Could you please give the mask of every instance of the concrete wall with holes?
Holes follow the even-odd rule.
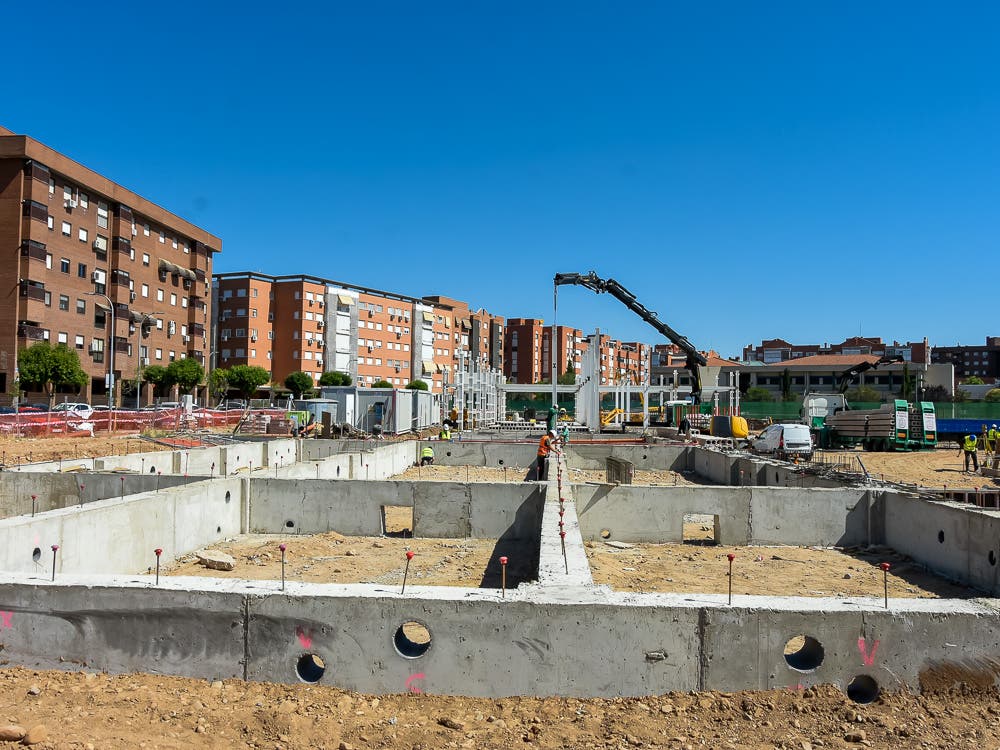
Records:
[[[436,441],[423,441],[418,444],[415,457],[419,455],[419,449],[427,445],[431,446],[435,453],[435,464],[450,466],[471,466],[525,468],[535,461],[537,453],[537,441],[530,443],[502,442]]]
[[[31,472],[2,472],[0,476],[0,518],[31,514],[32,506],[31,496],[35,494],[35,509],[39,512],[79,505],[118,496],[122,494],[124,481],[124,494],[128,495],[162,488],[186,484],[197,480],[180,476],[165,476],[101,474],[46,474]]]
[[[619,593],[593,587],[522,587],[503,598],[494,590],[410,586],[404,595],[394,586],[324,585],[289,582],[282,593],[279,583],[197,578],[164,578],[156,588],[150,576],[115,579],[60,575],[55,582],[17,579],[0,575],[0,620],[7,663],[33,668],[64,668],[68,661],[111,672],[143,671],[210,679],[231,677],[293,683],[303,679],[371,694],[413,692],[478,696],[643,696],[678,690],[738,690],[835,684],[845,689],[869,680],[874,692],[854,692],[857,700],[871,699],[879,689],[919,689],[921,676],[950,673],[993,682],[1000,653],[1000,622],[996,610],[976,601],[892,600],[886,612],[879,601],[736,596],[731,607],[721,596]],[[424,625],[430,641],[420,649],[405,638],[404,623]],[[785,658],[785,644],[797,636],[808,636],[811,647]],[[326,669],[302,670],[311,654],[321,658]]]
[[[221,537],[240,534],[244,524],[242,480],[218,479],[119,498],[94,501],[84,506],[53,510],[31,517],[22,516],[0,520],[0,570],[28,574],[51,571],[51,545],[58,545],[56,572],[87,573],[135,573],[146,570],[155,560],[153,549],[162,548],[164,562],[217,541]]]
[[[542,499],[540,487],[532,484],[504,484],[436,482],[346,480],[334,483],[323,480],[293,480],[254,477],[250,483],[249,528],[253,533],[322,533],[333,530],[345,535],[377,536],[382,534],[382,506],[405,506],[413,508],[413,535],[432,538],[495,538],[506,535],[519,539],[537,539]]]
[[[1000,511],[981,509],[960,503],[945,501],[930,501],[897,493],[884,493],[885,544],[919,562],[938,574],[1000,597]]]
[[[842,482],[805,473],[803,468],[788,463],[759,458],[750,458],[706,448],[689,448],[689,459],[691,466],[698,475],[722,485],[733,486],[754,486],[836,488],[843,486]]]
[[[806,489],[755,487],[732,488],[712,487],[656,487],[637,485],[595,485],[572,484],[583,537],[591,540],[603,537],[619,541],[657,543],[682,541],[684,514],[709,514],[718,516],[718,542],[728,545],[763,544],[845,546],[870,543],[871,530],[868,491],[859,489]]]
[[[603,470],[606,465],[606,457],[612,457],[631,462],[639,470],[662,470],[685,471],[694,467],[691,463],[692,448],[678,445],[626,445],[574,444],[571,439],[565,454],[565,460],[568,468],[592,470]]]

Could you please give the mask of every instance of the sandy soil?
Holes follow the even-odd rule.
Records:
[[[510,698],[500,700],[434,696],[428,693],[371,697],[318,685],[284,685],[234,681],[214,682],[155,676],[40,672],[11,667],[0,673],[4,720],[30,728],[40,724],[48,729],[48,739],[33,747],[78,749],[159,748],[263,748],[283,750],[404,748],[408,750],[437,750],[441,748],[540,748],[664,749],[733,748],[738,750],[836,748],[996,748],[1000,742],[1000,710],[995,689],[976,694],[934,692],[934,675],[925,675],[928,691],[922,697],[893,693],[863,707],[849,701],[841,691],[831,687],[730,694],[674,694],[638,699],[597,700]]]
[[[725,594],[728,590],[728,553],[736,554],[733,566],[733,594],[834,597],[884,596],[883,576],[879,564],[889,562],[888,593],[890,598],[964,598],[980,595],[973,590],[954,585],[927,572],[911,561],[888,549],[848,552],[835,549],[787,547],[731,547],[695,544],[637,544],[627,549],[616,549],[602,542],[586,542],[587,554],[595,581],[619,590],[645,592],[705,593]],[[710,538],[712,533],[709,526],[685,524],[685,538]]]
[[[193,555],[184,557],[160,571],[166,575],[223,577],[228,578],[281,581],[281,559],[280,544],[286,544],[286,579],[317,583],[369,583],[401,585],[406,565],[406,552],[411,549],[415,554],[410,564],[407,580],[409,584],[469,587],[500,587],[499,557],[508,556],[507,588],[515,588],[519,583],[533,578],[535,561],[531,550],[524,544],[478,539],[428,539],[403,537],[344,537],[334,531],[312,536],[248,535],[211,547],[233,556],[237,560],[233,571],[210,570],[201,565]],[[401,528],[404,524],[397,520],[389,525]]]
[[[939,448],[932,451],[925,451],[905,453],[889,452],[856,452],[869,472],[890,481],[918,484],[925,487],[974,488],[984,488],[996,489],[1000,482],[995,478],[963,474],[963,458],[956,450]],[[985,455],[980,451],[979,458],[982,463]]]
[[[94,437],[68,437],[22,438],[0,437],[0,464],[10,467],[22,463],[39,462],[52,460],[127,454],[132,453],[170,450],[170,448],[139,438],[135,435],[123,436],[116,435],[110,436],[101,433]]]

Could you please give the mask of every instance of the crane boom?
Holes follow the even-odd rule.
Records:
[[[692,374],[692,396],[696,404],[701,401],[701,379],[699,367],[707,365],[707,359],[689,341],[659,319],[656,314],[641,304],[633,294],[614,279],[601,279],[593,271],[588,274],[568,273],[557,273],[554,278],[554,286],[567,285],[583,286],[599,294],[606,292],[613,296],[683,351],[686,356],[685,368]]]

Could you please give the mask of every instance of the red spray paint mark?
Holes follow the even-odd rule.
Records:
[[[312,640],[311,633],[307,633],[300,625],[296,629],[296,635],[303,648],[310,648],[312,644]]]
[[[416,693],[421,693],[423,692],[419,686],[412,683],[418,681],[422,681],[426,678],[424,673],[415,673],[406,679],[405,685],[409,692]]]
[[[866,639],[859,637],[857,643],[858,649],[862,656],[864,666],[873,666],[880,640],[876,639],[875,638],[869,655],[868,651]]]
[[[12,612],[8,611],[0,611],[0,627],[5,628],[10,628],[13,626],[11,624]]]

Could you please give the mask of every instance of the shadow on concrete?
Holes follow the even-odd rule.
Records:
[[[888,547],[879,547],[869,550],[851,548],[843,549],[844,554],[858,561],[876,568],[884,562],[891,564],[888,572],[890,587],[890,598],[893,598],[892,587],[898,586],[901,581],[922,592],[946,599],[966,599],[983,597],[984,593],[974,588],[950,580],[937,574],[910,558]],[[876,591],[871,592],[872,596],[883,597],[883,590],[880,577],[880,581]]]
[[[502,579],[502,566],[499,558],[506,556],[508,560],[506,579],[507,589],[516,588],[520,583],[537,580],[542,511],[544,500],[543,488],[538,488],[523,501],[516,511],[514,520],[498,539],[491,553],[480,584],[481,588],[500,588]]]

